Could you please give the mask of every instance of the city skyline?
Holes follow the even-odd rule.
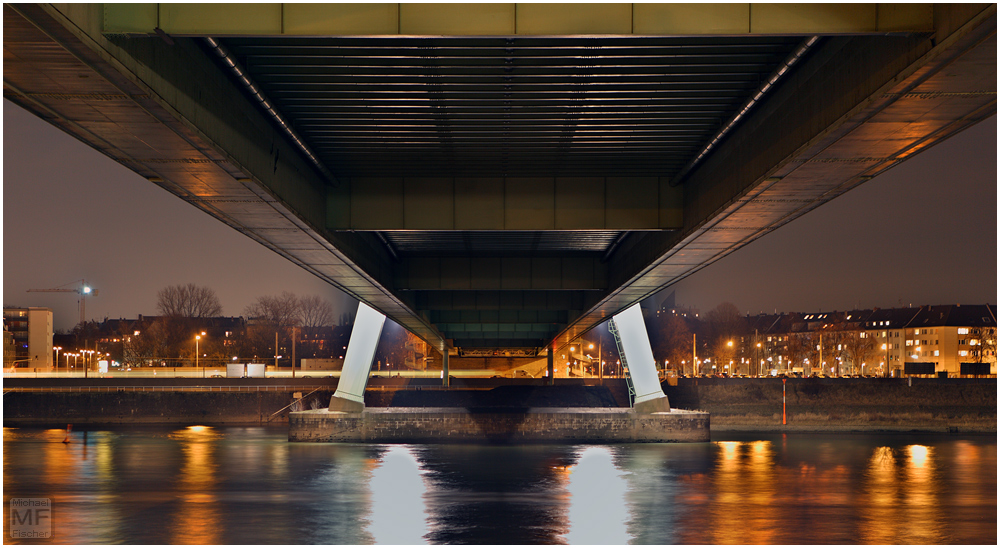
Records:
[[[216,290],[226,316],[239,316],[256,297],[290,291],[300,295],[318,295],[332,302],[338,314],[354,311],[356,301],[298,267],[6,100],[4,104],[4,306],[46,306],[54,309],[56,330],[70,330],[80,317],[73,294],[27,293],[28,289],[57,287],[84,278],[101,293],[87,300],[87,319],[130,317],[155,314],[156,292],[169,285],[193,283]],[[651,300],[658,302],[674,290],[678,303],[707,311],[722,302],[732,302],[745,313],[953,304],[996,303],[996,120],[994,116],[904,163],[662,291]]]

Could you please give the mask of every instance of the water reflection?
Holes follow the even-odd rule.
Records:
[[[899,522],[894,514],[896,512],[899,486],[897,479],[897,468],[892,448],[888,447],[875,447],[865,471],[863,489],[859,502],[866,511],[859,512],[862,520],[862,538],[864,542],[872,544],[890,544],[898,535],[897,526]]]
[[[429,528],[427,540],[433,543],[510,544],[562,543],[567,530],[569,468],[578,461],[576,448],[564,446],[481,446],[437,445],[433,446],[414,446],[413,451],[426,478],[427,490],[425,497]]]
[[[606,447],[588,447],[580,452],[577,464],[569,468],[568,497],[568,531],[564,539],[571,544],[594,544],[615,545],[626,544],[630,539],[625,525],[628,520],[625,497],[628,486],[624,473],[613,461],[612,451]]]
[[[65,430],[3,429],[4,528],[8,527],[10,497],[49,497],[54,503],[53,543],[204,544],[408,544],[431,543],[506,544],[859,544],[996,544],[996,440],[992,437],[818,435],[733,437],[705,444],[653,444],[605,446],[519,446],[387,445],[287,443],[284,428],[180,428],[74,432],[69,443],[64,445]]]
[[[390,447],[382,456],[380,465],[373,471],[369,484],[371,491],[371,516],[369,522],[369,529],[376,544],[409,545],[426,543],[427,527],[427,518],[423,499],[426,490],[419,466],[409,447],[401,446]]]
[[[938,522],[939,517],[937,495],[940,487],[937,483],[934,457],[932,448],[921,445],[910,445],[905,448],[907,477],[904,486],[906,493],[905,507],[904,511],[910,526],[905,529],[899,540],[908,544],[927,544],[941,542],[941,533]]]
[[[213,428],[205,426],[191,426],[171,434],[171,438],[179,441],[184,458],[179,477],[179,508],[174,521],[171,542],[175,544],[217,544],[220,531],[217,509],[216,486],[217,463],[215,454],[218,436]]]

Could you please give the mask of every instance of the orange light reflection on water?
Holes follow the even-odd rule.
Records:
[[[218,520],[217,503],[215,492],[217,465],[215,452],[218,435],[213,428],[204,426],[193,426],[173,432],[170,437],[180,443],[184,459],[184,463],[179,476],[180,508],[175,516],[171,542],[175,544],[215,544],[219,543],[220,524]]]
[[[905,490],[904,511],[907,518],[907,527],[903,530],[897,542],[908,544],[935,544],[941,542],[940,513],[938,498],[939,487],[933,449],[922,445],[910,445],[905,448],[906,461],[905,476],[903,484]]]
[[[896,539],[900,522],[896,517],[899,494],[899,483],[897,479],[897,463],[891,447],[878,447],[873,450],[864,473],[863,491],[859,499],[859,513],[862,519],[861,537],[866,544],[891,544]]]

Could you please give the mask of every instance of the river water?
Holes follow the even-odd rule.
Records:
[[[121,428],[71,433],[67,444],[65,430],[3,428],[4,542],[39,542],[11,538],[10,498],[48,498],[51,502],[50,543],[343,544],[491,543],[654,544],[997,544],[996,436],[798,434],[714,435],[711,443],[584,446],[383,445],[287,443],[285,427],[191,427],[181,428]]]

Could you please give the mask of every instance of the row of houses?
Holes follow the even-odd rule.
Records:
[[[783,370],[800,371],[806,374],[866,374],[894,376],[922,375],[955,376],[996,375],[996,305],[941,305],[903,308],[854,310],[839,312],[764,314],[747,317],[747,329],[740,342],[745,346],[760,349],[753,361],[765,360],[771,369],[781,363]]]
[[[68,368],[71,362],[60,356],[82,351],[92,351],[113,361],[151,365],[176,365],[193,359],[196,336],[200,337],[200,351],[212,350],[216,354],[227,356],[249,352],[254,345],[247,345],[248,334],[255,326],[268,333],[257,333],[261,349],[256,349],[270,360],[274,358],[274,332],[279,332],[277,354],[288,360],[292,352],[293,340],[296,358],[323,357],[341,358],[349,340],[351,325],[312,327],[296,327],[293,332],[288,329],[264,328],[256,318],[231,317],[185,318],[171,322],[161,316],[140,316],[134,319],[107,319],[80,324],[71,334],[53,334],[52,309],[4,307],[4,368],[8,369],[17,367],[51,371],[54,367]]]

